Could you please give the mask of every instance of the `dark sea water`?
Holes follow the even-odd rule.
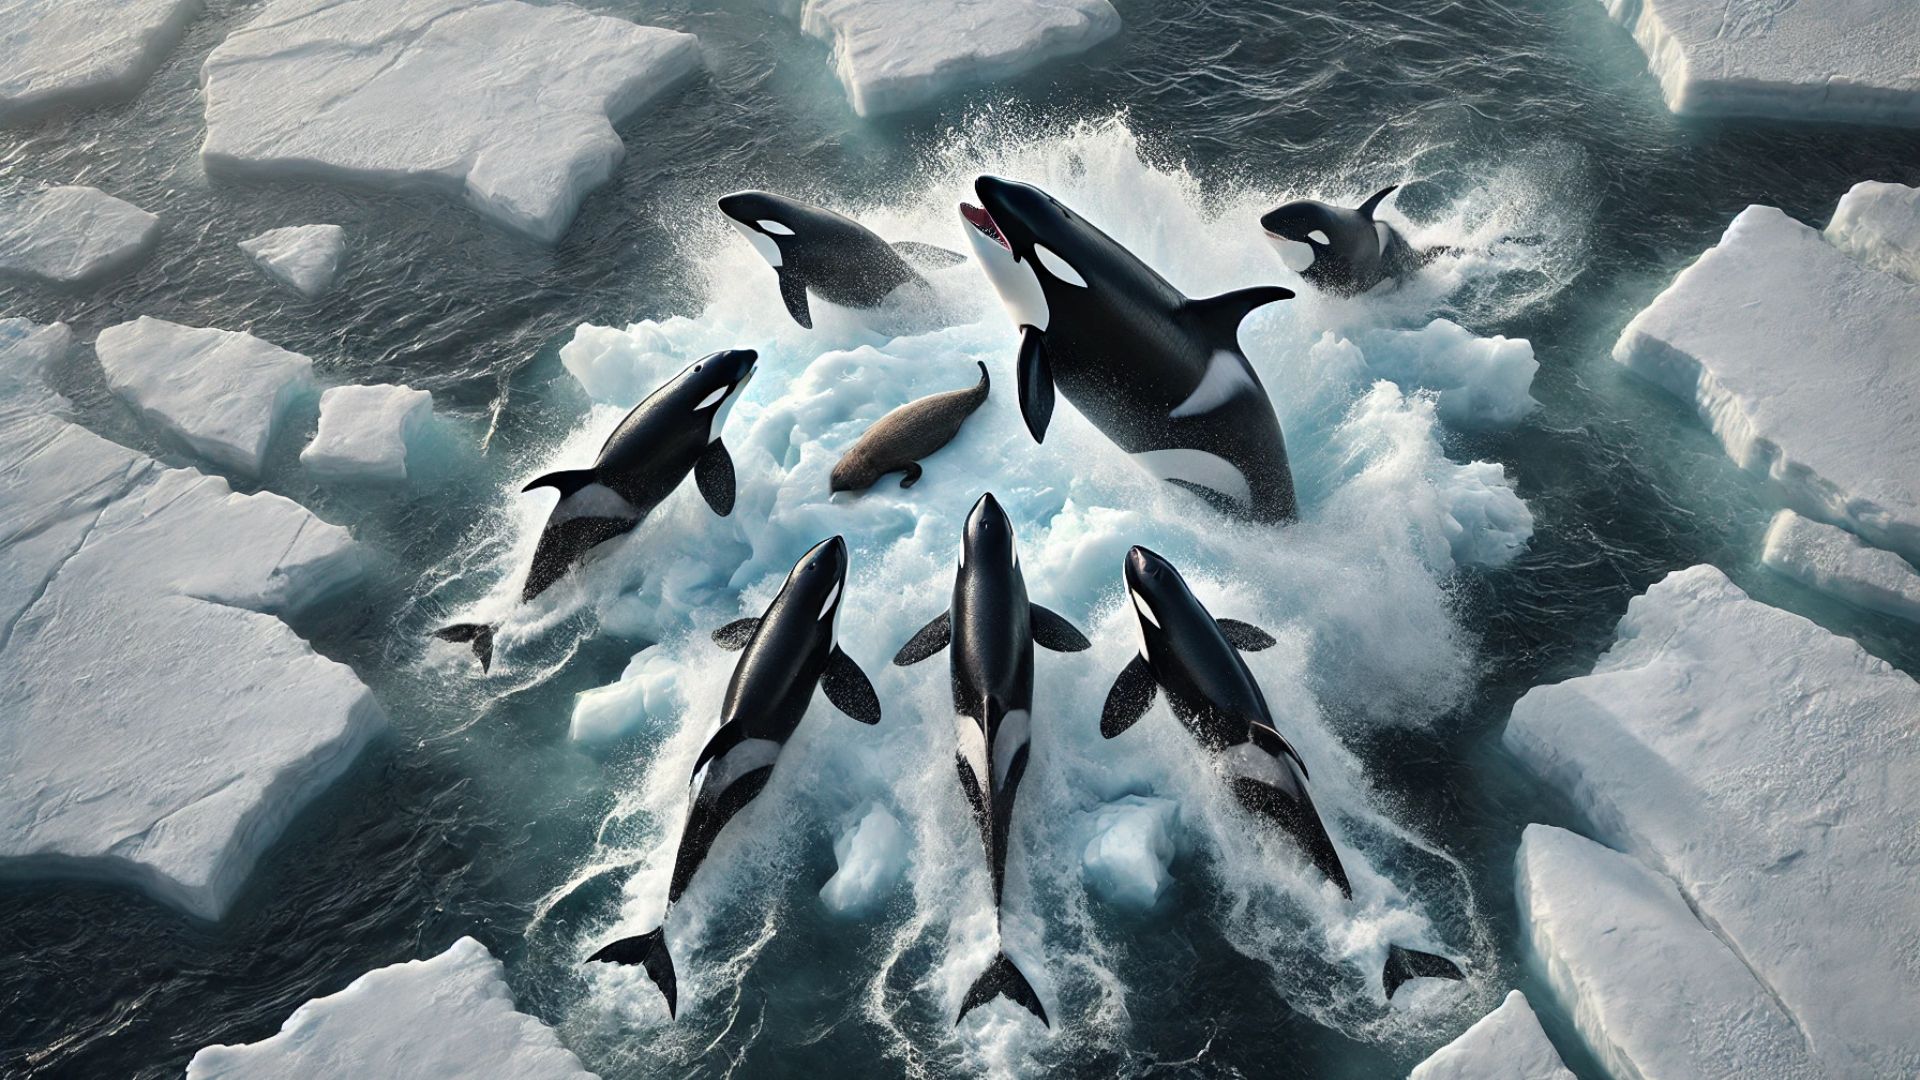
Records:
[[[710,226],[712,196],[747,185],[833,193],[847,204],[881,204],[912,190],[931,153],[985,124],[1002,140],[1118,116],[1156,163],[1189,169],[1204,190],[1357,191],[1412,174],[1398,205],[1410,218],[1497,173],[1520,176],[1579,231],[1572,257],[1542,267],[1520,301],[1459,297],[1451,313],[1478,333],[1530,338],[1541,366],[1532,391],[1543,406],[1513,431],[1449,436],[1449,456],[1503,462],[1536,518],[1531,549],[1507,568],[1459,574],[1451,584],[1461,625],[1477,642],[1474,692],[1435,724],[1377,728],[1351,745],[1404,820],[1466,868],[1490,950],[1472,961],[1489,986],[1525,988],[1578,1073],[1596,1075],[1521,959],[1511,898],[1511,858],[1525,822],[1575,823],[1569,811],[1518,771],[1497,744],[1508,707],[1529,686],[1585,672],[1630,598],[1672,569],[1710,561],[1761,598],[1810,615],[1914,673],[1920,645],[1890,622],[1839,609],[1756,568],[1759,540],[1772,506],[1759,481],[1735,470],[1687,407],[1634,380],[1607,356],[1624,322],[1750,203],[1768,203],[1819,226],[1848,186],[1865,178],[1920,184],[1920,133],[1762,122],[1693,123],[1669,116],[1638,52],[1593,0],[1116,1],[1127,27],[1116,40],[1018,81],[949,96],[938,108],[864,122],[852,116],[825,66],[825,49],[753,1],[587,2],[583,6],[700,34],[711,70],[623,127],[629,157],[553,249],[509,237],[445,200],[294,185],[211,183],[198,168],[200,61],[256,4],[216,0],[137,101],[0,131],[0,178],[97,185],[167,219],[158,254],[134,273],[81,293],[0,284],[0,315],[69,321],[87,343],[104,327],[141,315],[247,331],[315,357],[327,381],[401,381],[431,390],[457,432],[421,481],[399,494],[351,497],[312,487],[292,464],[305,431],[282,440],[263,486],[299,499],[383,553],[377,572],[343,604],[295,628],[362,675],[392,714],[393,727],[265,856],[230,915],[216,926],[194,921],[121,888],[71,883],[0,883],[0,1075],[24,1077],[175,1077],[199,1046],[266,1038],[294,1007],[377,966],[435,953],[470,933],[505,960],[520,1006],[556,1024],[589,1066],[609,1075],[948,1075],[958,1058],[936,1046],[907,1050],[858,1007],[873,956],[849,930],[796,903],[770,945],[745,970],[733,1023],[660,1046],[584,1010],[577,937],[611,917],[621,877],[612,871],[571,890],[624,782],[645,765],[632,754],[588,755],[565,738],[573,694],[617,678],[634,646],[591,636],[555,657],[553,676],[521,686],[422,677],[420,633],[444,613],[417,587],[485,556],[484,509],[573,430],[589,404],[556,359],[574,328],[701,311],[685,238]],[[1124,1041],[1066,1040],[1047,1068],[1076,1075],[1379,1077],[1399,1074],[1465,1025],[1378,1040],[1324,1026],[1290,1008],[1257,963],[1224,944],[1201,897],[1207,876],[1184,874],[1165,910],[1141,920],[1123,970],[1136,982]],[[234,243],[266,228],[311,221],[341,222],[354,238],[344,278],[320,301],[296,300],[253,271]],[[180,465],[184,457],[146,437],[102,389],[89,346],[63,384],[89,426]],[[833,867],[825,836],[805,853],[795,896],[805,897]]]

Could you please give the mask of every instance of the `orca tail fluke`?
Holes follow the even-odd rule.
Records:
[[[470,643],[473,651],[480,661],[483,671],[488,671],[492,660],[495,631],[492,625],[475,623],[471,624],[456,624],[444,627],[434,632],[434,637],[440,640],[457,643]]]
[[[1027,1009],[1050,1028],[1050,1022],[1042,1004],[1030,983],[1004,952],[1000,952],[968,991],[955,1022],[956,1027],[972,1009],[1003,996]]]
[[[675,971],[664,938],[664,926],[645,934],[620,939],[603,947],[589,957],[587,962],[605,962],[626,965],[641,964],[662,993],[671,1017],[677,1017],[677,981]]]
[[[1415,978],[1436,978],[1462,981],[1466,976],[1454,962],[1444,957],[1391,944],[1383,973],[1383,986],[1389,1000],[1402,984]]]

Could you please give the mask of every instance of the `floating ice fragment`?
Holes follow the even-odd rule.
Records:
[[[149,255],[162,230],[159,217],[96,189],[82,185],[0,192],[0,275],[12,274],[57,284],[85,283],[129,267]]]
[[[1100,808],[1095,814],[1095,833],[1087,843],[1082,859],[1083,875],[1089,889],[1104,900],[1120,907],[1143,911],[1151,908],[1171,882],[1170,866],[1176,852],[1177,803],[1169,799],[1127,795]]]
[[[1762,563],[1810,587],[1866,609],[1920,622],[1920,572],[1895,554],[1870,547],[1842,529],[1809,520],[1787,509],[1776,514],[1765,537]]]
[[[241,242],[239,247],[271,276],[309,299],[318,297],[330,287],[339,268],[345,245],[344,231],[339,225],[315,224],[275,229]]]
[[[410,446],[432,417],[432,397],[429,392],[391,385],[331,387],[321,394],[319,425],[316,435],[300,456],[304,466],[315,477],[338,480],[405,481]]]
[[[870,910],[888,894],[905,873],[908,861],[908,836],[898,820],[885,808],[874,804],[835,841],[834,849],[838,870],[820,891],[821,899],[828,909],[841,916],[852,917]]]

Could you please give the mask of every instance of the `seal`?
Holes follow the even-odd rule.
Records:
[[[909,402],[889,412],[864,432],[831,471],[830,483],[833,493],[866,490],[887,473],[905,471],[899,486],[910,489],[922,476],[923,470],[918,461],[939,451],[955,438],[966,420],[988,399],[990,381],[986,364],[979,362],[980,379],[974,387],[934,394]]]

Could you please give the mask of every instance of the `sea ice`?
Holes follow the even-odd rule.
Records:
[[[517,1010],[501,964],[481,943],[467,936],[436,957],[391,965],[365,974],[337,993],[310,1000],[292,1013],[277,1034],[254,1044],[205,1046],[188,1063],[186,1080],[311,1080],[322,1077],[361,1077],[385,1080],[448,1080],[483,1077],[504,1080],[596,1080],[544,1022]]]
[[[345,246],[344,229],[333,224],[314,224],[274,229],[239,243],[239,247],[271,276],[309,299],[319,296],[330,287],[338,271]]]
[[[1806,519],[1790,510],[1782,510],[1774,517],[1765,538],[1762,561],[1767,566],[1810,587],[1866,609],[1920,622],[1920,572],[1895,554],[1870,547],[1842,529]]]
[[[218,919],[231,903],[253,865],[298,811],[341,773],[385,719],[373,697],[348,668],[318,656],[274,616],[302,611],[358,578],[365,560],[346,533],[278,495],[236,495],[219,479],[159,465],[55,416],[62,403],[20,359],[30,339],[0,353],[0,716],[0,874],[15,878],[86,877],[129,883],[196,916]]]
[[[1565,1067],[1522,992],[1513,989],[1500,1006],[1413,1069],[1408,1080],[1574,1080],[1574,1074]]]
[[[906,871],[910,839],[898,820],[883,807],[874,804],[835,841],[834,849],[838,870],[820,891],[821,898],[829,910],[843,916],[854,916],[870,910],[888,894]]]
[[[1530,395],[1532,379],[1539,366],[1529,341],[1501,336],[1481,337],[1446,319],[1436,319],[1420,330],[1376,329],[1357,335],[1365,370],[1373,377],[1389,379],[1406,391],[1429,390],[1436,393],[1438,416],[1449,425],[1467,429],[1512,427],[1538,404]],[[1330,332],[1314,348],[1320,349],[1337,340]]]
[[[626,151],[613,126],[692,73],[701,65],[694,36],[589,13],[568,5],[540,6],[508,0],[275,0],[213,50],[201,72],[208,132],[201,155],[209,173],[268,178],[297,178],[426,189],[463,197],[474,210],[510,229],[552,243],[565,231],[585,194],[608,179]]]
[[[396,385],[330,387],[320,395],[319,427],[315,436],[301,454],[302,465],[315,477],[336,480],[405,481],[410,446],[432,417],[433,398],[429,392]]]
[[[1101,807],[1095,814],[1095,834],[1087,843],[1082,858],[1083,875],[1089,889],[1106,901],[1120,907],[1142,910],[1151,909],[1171,881],[1170,867],[1176,852],[1175,831],[1178,820],[1178,805],[1173,800],[1130,795]]]
[[[1613,350],[1615,359],[1677,396],[1693,401],[1736,463],[1771,476],[1792,508],[1817,519],[1842,524],[1871,543],[1920,559],[1920,420],[1912,404],[1920,399],[1920,365],[1913,362],[1920,337],[1920,287],[1849,258],[1810,228],[1769,207],[1750,206],[1735,219],[1722,238],[1629,323]]]
[[[1920,858],[1911,824],[1920,814],[1920,684],[1854,644],[1798,616],[1751,600],[1714,567],[1700,566],[1673,573],[1629,605],[1614,642],[1589,675],[1531,690],[1514,705],[1504,742],[1526,765],[1583,811],[1597,836],[1672,878],[1690,905],[1791,1016],[1828,1076],[1911,1075],[1920,1070],[1920,1028],[1911,1022],[1920,993],[1920,900],[1911,886]],[[1674,1012],[1658,1009],[1665,1027]]]
[[[1625,1078],[1766,1077],[1770,1080],[1809,1080],[1818,1075],[1808,1063],[1804,1037],[1741,958],[1698,919],[1674,884],[1637,860],[1565,830],[1537,824],[1526,827],[1516,858],[1516,898],[1525,939],[1533,960],[1571,1016],[1584,1042],[1611,1076]]]
[[[180,37],[185,26],[203,10],[203,0],[0,0],[0,34],[4,34],[5,49],[0,49],[0,121],[29,118],[59,106],[128,99],[137,94]]]
[[[665,725],[675,719],[684,707],[679,681],[688,673],[661,649],[648,649],[633,656],[618,682],[577,693],[570,721],[570,739],[583,743],[609,743],[640,731],[651,720]]]
[[[1901,276],[1909,282],[1920,284],[1920,189],[1897,184],[1868,181],[1857,184],[1842,197],[1823,235],[1832,244],[1868,264]]]
[[[150,421],[183,441],[195,454],[216,465],[250,477],[259,475],[273,435],[292,403],[314,389],[311,360],[243,332],[188,327],[144,316],[103,330],[96,340],[96,350],[110,389]]]
[[[126,268],[148,256],[162,230],[159,217],[96,189],[82,186],[64,186],[33,189],[20,188],[0,193],[0,275],[12,274],[56,284],[83,283]]]
[[[1107,0],[772,0],[780,10],[798,21],[804,33],[830,44],[832,68],[857,115],[870,116],[916,108],[958,87],[1010,78],[1056,58],[1082,52],[1119,32],[1122,20]]]
[[[1703,116],[1760,116],[1773,118],[1920,125],[1920,20],[1920,7],[1907,0],[1769,0],[1731,4],[1726,0],[1602,0],[1612,17],[1631,31],[1661,86],[1669,108],[1677,114]]]
[[[69,327],[59,322],[42,326],[21,318],[0,318],[0,385],[24,384],[23,393],[34,394],[33,386],[42,385],[52,366],[66,358],[71,346],[72,335]]]

